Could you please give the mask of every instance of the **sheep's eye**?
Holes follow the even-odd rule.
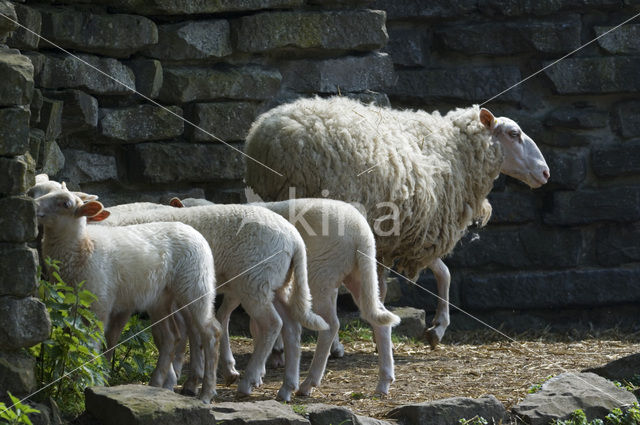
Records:
[[[73,202],[70,200],[68,200],[64,202],[63,205],[65,208],[69,209],[73,207]]]
[[[520,134],[518,131],[514,130],[509,132],[509,135],[514,138],[518,138]]]

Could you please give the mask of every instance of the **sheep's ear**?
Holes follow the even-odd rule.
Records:
[[[43,173],[44,174],[39,174],[35,176],[35,183],[37,184],[44,183],[49,181],[49,179],[48,175]]]
[[[103,209],[103,205],[97,201],[90,201],[81,205],[76,209],[75,216],[78,217],[84,216],[87,217],[93,217],[100,213]]]
[[[170,206],[178,208],[183,208],[184,206],[184,205],[179,198],[175,197],[174,197],[170,200],[169,204]]]
[[[492,129],[495,124],[496,120],[493,114],[488,110],[484,108],[482,108],[479,115],[481,123],[488,129]]]
[[[102,221],[109,217],[110,216],[110,212],[106,210],[102,210],[102,211],[95,215],[96,216],[87,217],[87,222],[97,222]]]
[[[68,190],[66,184],[66,182],[62,181],[61,184],[61,189],[64,190]]]
[[[96,195],[89,194],[82,192],[71,192],[75,195],[80,198],[83,202],[94,201],[98,199],[99,197]]]

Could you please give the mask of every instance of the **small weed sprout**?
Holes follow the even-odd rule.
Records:
[[[535,384],[531,385],[527,391],[527,393],[532,394],[536,393],[542,389],[543,384],[553,377],[555,375],[548,375],[539,382]]]
[[[465,419],[463,418],[459,420],[459,424],[462,425],[488,425],[488,420],[483,417],[477,415],[469,419]]]
[[[1,423],[5,424],[14,425],[19,424],[32,425],[32,423],[28,416],[31,413],[40,413],[40,411],[26,404],[22,404],[18,398],[14,396],[9,392],[7,392],[13,406],[9,407],[4,403],[0,401],[0,419],[2,419]]]

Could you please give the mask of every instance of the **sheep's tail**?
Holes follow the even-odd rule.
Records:
[[[398,316],[386,309],[379,298],[379,287],[375,261],[375,246],[370,243],[360,247],[356,253],[356,261],[360,274],[360,308],[362,317],[366,320],[373,324],[381,326],[395,326],[399,324],[401,320]]]
[[[293,319],[297,321],[307,329],[319,331],[329,329],[329,326],[323,318],[313,312],[311,308],[312,304],[307,275],[307,261],[306,257],[305,246],[301,239],[299,239],[292,257],[293,278],[289,300],[289,309]]]

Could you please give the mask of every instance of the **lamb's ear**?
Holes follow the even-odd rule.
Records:
[[[174,197],[170,200],[169,204],[170,206],[178,208],[183,208],[184,206],[184,205],[179,198],[175,197]]]
[[[102,221],[109,217],[110,216],[110,212],[106,210],[102,210],[102,211],[95,215],[96,216],[87,217],[87,222],[97,222]]]
[[[495,124],[496,120],[493,114],[488,110],[484,108],[481,108],[479,115],[480,120],[483,125],[488,129],[491,130]]]
[[[75,192],[74,190],[73,194],[80,198],[83,202],[94,201],[98,199],[99,197],[96,195],[89,194],[82,192]]]
[[[80,217],[82,216],[89,217],[93,217],[99,214],[103,210],[103,206],[100,202],[96,201],[90,201],[81,205],[76,209],[75,214],[76,217]]]
[[[49,181],[49,179],[48,175],[43,173],[44,174],[39,174],[35,176],[35,183],[37,184],[44,183]]]
[[[68,190],[65,182],[63,180],[61,183],[61,189],[64,190]]]

